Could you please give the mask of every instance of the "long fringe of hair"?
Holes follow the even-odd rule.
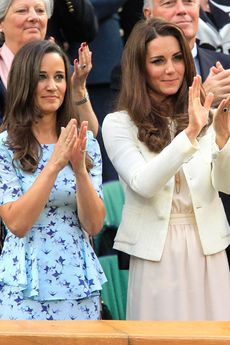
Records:
[[[145,143],[149,150],[155,152],[159,152],[170,143],[172,139],[169,126],[169,122],[173,120],[175,128],[175,136],[186,128],[189,120],[188,115],[188,89],[191,84],[196,73],[194,62],[189,46],[181,30],[175,25],[158,18],[139,21],[134,27],[125,46],[122,58],[122,84],[116,107],[117,110],[126,110],[137,127],[139,140]],[[168,97],[164,102],[160,102],[153,96],[146,79],[146,70],[145,63],[148,43],[159,36],[172,36],[176,38],[180,46],[185,66],[185,72],[184,79],[180,88],[176,94]],[[201,88],[201,102],[204,102],[204,90]]]

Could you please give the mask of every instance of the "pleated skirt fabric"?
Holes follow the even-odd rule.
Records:
[[[175,195],[168,233],[161,261],[157,262],[145,260],[135,257],[131,257],[130,261],[128,291],[127,308],[126,318],[129,320],[230,320],[230,276],[228,263],[225,251],[223,251],[213,255],[205,256],[202,251],[199,235],[188,192],[183,176],[183,187],[178,195]]]

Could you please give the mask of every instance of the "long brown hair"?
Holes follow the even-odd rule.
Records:
[[[70,67],[68,58],[60,47],[57,44],[42,40],[28,43],[21,48],[14,58],[9,76],[6,98],[6,102],[5,113],[1,130],[7,130],[7,138],[6,143],[10,149],[14,152],[13,163],[19,160],[21,169],[28,172],[35,172],[42,152],[41,147],[34,135],[32,130],[32,126],[42,115],[35,103],[35,93],[39,79],[41,62],[45,54],[54,52],[60,55],[64,61],[66,78],[66,90],[63,102],[57,111],[56,132],[58,137],[61,132],[61,127],[66,127],[71,118],[76,118],[73,106],[72,98],[70,74]],[[88,169],[92,166],[88,156],[86,162]]]
[[[169,119],[174,120],[175,130],[175,136],[188,126],[188,87],[192,84],[196,71],[192,55],[188,44],[180,28],[173,24],[158,18],[139,21],[134,27],[125,46],[122,58],[122,85],[117,104],[117,110],[126,110],[138,128],[138,138],[147,145],[150,151],[159,152],[170,143],[171,139],[169,124]],[[167,102],[160,102],[154,99],[147,84],[146,73],[146,61],[147,47],[148,43],[159,36],[171,36],[175,37],[179,44],[185,66],[185,72],[182,84],[177,93],[167,97]],[[204,101],[204,93],[202,89],[201,96],[202,101]]]

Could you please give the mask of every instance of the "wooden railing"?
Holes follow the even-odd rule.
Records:
[[[230,322],[161,322],[139,321],[48,321],[8,321],[2,320],[0,323],[0,345],[111,345],[147,345],[151,344],[158,345],[230,345]]]

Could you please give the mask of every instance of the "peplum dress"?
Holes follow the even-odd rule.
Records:
[[[100,291],[106,279],[101,266],[90,244],[88,236],[81,226],[77,215],[76,196],[76,179],[69,164],[58,175],[46,205],[38,220],[23,238],[16,237],[7,229],[7,233],[0,259],[0,319],[22,319],[57,320],[96,319],[100,318]],[[42,154],[36,173],[23,172],[20,168],[12,166],[12,152],[4,143],[7,133],[3,131],[0,135],[0,205],[16,200],[28,190],[48,161],[54,148],[54,144],[42,145]],[[102,197],[101,172],[101,158],[99,146],[92,133],[88,130],[87,151],[93,162],[94,166],[89,173],[94,187],[100,197]]]
[[[132,256],[130,261],[128,291],[127,310],[127,319],[140,320],[176,320],[180,321],[187,320],[230,320],[230,278],[229,269],[226,252],[222,251],[216,254],[204,256],[202,249],[199,234],[193,209],[191,197],[187,183],[182,169],[181,168],[179,186],[175,183],[169,227],[166,242],[161,260],[157,262],[145,260]],[[143,284],[146,280],[148,284]],[[137,280],[141,283],[136,284]]]

